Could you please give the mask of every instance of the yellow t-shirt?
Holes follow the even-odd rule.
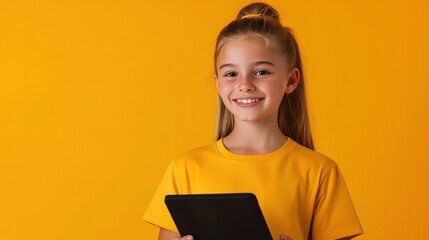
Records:
[[[241,155],[232,153],[225,148],[221,140],[209,145],[192,150],[178,157],[171,162],[143,218],[147,222],[172,231],[178,232],[172,219],[164,203],[165,194],[233,193],[251,192],[256,195],[265,218],[274,239],[278,239],[281,234],[286,234],[296,240],[304,239],[323,240],[331,240],[343,237],[361,234],[362,229],[356,214],[343,178],[335,162],[323,155],[302,146],[289,138],[285,144],[274,152],[258,155]]]

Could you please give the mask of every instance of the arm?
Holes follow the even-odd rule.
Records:
[[[182,238],[181,238],[179,234],[163,228],[161,228],[159,234],[158,240],[193,240],[193,237],[189,235]]]

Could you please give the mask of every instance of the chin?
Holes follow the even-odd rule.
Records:
[[[246,116],[244,117],[236,117],[237,120],[244,122],[258,122],[262,120],[263,120],[263,118],[255,116]]]

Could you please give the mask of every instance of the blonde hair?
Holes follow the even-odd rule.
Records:
[[[304,73],[298,44],[290,28],[283,26],[280,21],[278,12],[268,4],[262,3],[252,3],[241,10],[237,16],[237,18],[222,29],[217,38],[214,58],[215,60],[215,71],[217,75],[216,64],[216,60],[219,53],[225,43],[232,39],[238,39],[249,38],[256,35],[265,41],[266,47],[280,52],[284,56],[291,69],[296,68],[300,71],[300,80],[298,85],[292,93],[284,95],[278,110],[278,125],[283,134],[293,139],[307,148],[314,149],[314,145],[310,128],[304,83]],[[234,120],[233,116],[219,97],[216,130],[216,141],[229,135],[232,131],[234,127]]]

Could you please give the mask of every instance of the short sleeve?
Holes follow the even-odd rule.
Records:
[[[174,161],[172,161],[169,165],[153,198],[152,199],[150,204],[143,217],[143,220],[157,226],[161,228],[167,229],[171,231],[178,232],[176,227],[164,202],[165,195],[170,194],[177,194],[179,193],[177,177]]]
[[[363,233],[362,228],[356,213],[342,175],[337,165],[334,165],[322,178],[317,195],[316,200],[312,225],[312,240],[330,240],[359,235]]]

